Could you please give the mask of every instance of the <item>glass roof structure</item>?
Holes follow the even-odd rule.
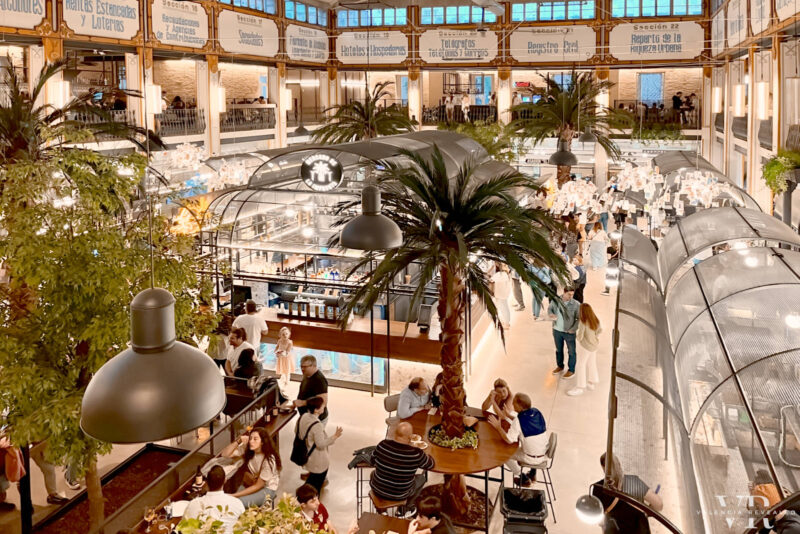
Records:
[[[783,500],[775,509],[800,500],[800,406],[800,309],[800,251],[778,248],[778,244],[800,247],[800,238],[778,220],[757,211],[728,207],[704,210],[677,222],[657,253],[651,242],[631,225],[623,228],[616,328],[618,336],[613,358],[611,413],[609,420],[609,451],[620,459],[626,473],[635,473],[651,484],[660,483],[675,497],[660,514],[650,510],[649,515],[675,533],[743,533],[768,510],[732,504],[741,496],[747,497],[756,478],[774,485]],[[672,284],[665,301],[658,288]],[[679,270],[690,258],[696,261]]]

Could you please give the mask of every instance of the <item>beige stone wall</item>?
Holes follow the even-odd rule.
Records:
[[[197,95],[196,82],[196,68],[194,60],[171,60],[155,59],[153,66],[153,78],[156,85],[160,85],[163,91],[167,92],[167,99],[171,102],[176,95],[180,96],[182,100],[188,103],[196,99]]]
[[[611,72],[617,76],[617,85],[611,94],[612,105],[615,100],[637,100],[637,82],[639,73],[651,73],[664,72],[664,93],[663,97],[667,106],[671,103],[671,97],[680,90],[685,96],[693,92],[702,97],[702,68],[673,68],[671,69],[621,69]]]
[[[259,89],[259,76],[267,74],[267,68],[251,65],[228,63],[219,62],[220,82],[221,86],[226,89],[226,100],[237,99],[246,99],[251,100],[260,96]]]

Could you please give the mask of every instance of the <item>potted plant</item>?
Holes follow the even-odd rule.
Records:
[[[765,163],[762,170],[762,175],[768,186],[774,194],[781,194],[789,189],[789,182],[797,183],[800,178],[800,152],[791,150],[780,150],[778,154]]]

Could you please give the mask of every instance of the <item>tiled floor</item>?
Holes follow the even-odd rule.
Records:
[[[574,505],[579,496],[587,492],[589,484],[603,477],[598,456],[605,450],[614,296],[601,296],[604,273],[589,271],[585,300],[594,306],[604,328],[598,355],[601,383],[597,389],[576,397],[567,396],[566,392],[575,382],[557,378],[549,373],[555,365],[550,321],[533,321],[530,305],[530,292],[525,293],[528,307],[524,312],[512,312],[512,329],[508,332],[505,350],[494,332],[490,341],[482,344],[480,351],[473,359],[473,371],[467,382],[467,394],[472,406],[481,403],[495,378],[501,377],[507,380],[512,390],[526,392],[545,416],[549,430],[558,433],[559,443],[552,474],[558,499],[555,504],[557,524],[550,518],[547,522],[550,533],[572,533],[596,531],[579,522],[574,512]],[[329,475],[330,482],[323,494],[323,500],[331,513],[333,523],[339,532],[345,532],[355,517],[355,473],[346,468],[354,450],[375,443],[383,437],[385,429],[382,397],[370,398],[369,393],[338,389],[331,391],[329,430],[342,425],[344,435],[332,448],[332,465]],[[300,483],[298,467],[288,461],[291,446],[290,429],[285,429],[281,454],[285,461],[279,492],[293,492]],[[33,466],[34,502],[44,502],[44,493],[41,473]],[[108,469],[134,448],[118,448],[101,462],[101,468]],[[495,514],[489,532],[502,533],[502,516]],[[396,377],[413,375],[409,364],[392,364],[398,366]],[[432,382],[435,369],[426,366],[419,372]],[[0,519],[0,532],[12,534],[11,524]],[[12,502],[18,502],[16,491],[12,489],[10,495]],[[498,488],[492,484],[490,491],[495,494]],[[292,391],[296,391],[297,383],[292,383]],[[59,477],[59,485],[63,488],[63,478]]]

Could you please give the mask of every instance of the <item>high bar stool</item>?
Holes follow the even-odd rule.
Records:
[[[405,506],[407,503],[406,499],[395,501],[384,499],[374,494],[375,493],[370,489],[369,496],[371,503],[371,508],[375,510],[378,514],[387,515],[389,510],[394,509],[394,517],[400,517],[399,511],[401,507]]]
[[[548,440],[548,444],[546,452],[542,461],[535,463],[528,463],[520,460],[519,465],[523,468],[535,469],[542,473],[541,479],[537,476],[536,484],[543,484],[545,487],[547,502],[549,504],[554,523],[557,523],[553,504],[556,499],[554,487],[550,471],[553,466],[554,457],[557,447],[557,433],[551,432]]]

